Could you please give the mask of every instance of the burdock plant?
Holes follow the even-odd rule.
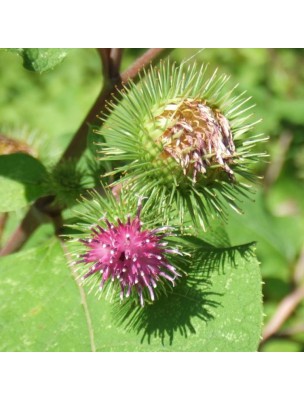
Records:
[[[93,281],[100,291],[106,286],[119,291],[121,302],[134,294],[143,307],[146,297],[154,302],[156,285],[166,280],[175,283],[175,279],[181,275],[167,259],[168,253],[180,254],[178,250],[170,248],[162,239],[166,234],[164,224],[178,224],[179,232],[191,232],[191,222],[205,230],[210,220],[223,215],[226,203],[239,212],[236,199],[239,195],[246,196],[250,188],[243,178],[250,181],[256,179],[249,166],[261,157],[251,150],[260,141],[264,140],[262,135],[249,135],[256,122],[248,122],[253,117],[249,112],[254,105],[247,105],[250,98],[234,94],[235,87],[227,90],[228,77],[224,75],[217,76],[216,71],[207,79],[207,66],[190,65],[186,68],[168,62],[161,62],[159,67],[152,67],[142,73],[137,84],[130,82],[120,93],[122,98],[118,105],[109,104],[111,115],[101,131],[96,130],[102,137],[99,151],[102,155],[100,162],[123,163],[105,175],[112,176],[113,181],[104,192],[103,197],[96,193],[90,201],[84,201],[84,205],[92,208],[82,215],[87,220],[86,214],[90,215],[90,234],[79,240],[83,246],[82,252],[76,251],[76,255],[79,259],[74,262],[82,273],[82,280]],[[133,201],[138,196],[148,198],[145,208],[149,219],[154,219],[154,226],[142,230],[141,210],[142,206],[141,199],[136,212]],[[133,211],[127,216],[124,208],[128,208]],[[115,290],[110,290],[112,298]]]
[[[124,73],[120,73],[121,49],[98,49],[103,69],[104,86],[95,103],[65,150],[61,149],[58,141],[45,139],[45,156],[29,151],[34,146],[17,143],[7,130],[1,132],[3,145],[0,157],[0,226],[0,234],[11,212],[29,206],[20,224],[0,250],[0,254],[5,256],[18,250],[42,222],[48,223],[45,230],[38,230],[29,250],[1,259],[0,277],[3,299],[0,317],[6,322],[1,349],[50,350],[154,350],[196,351],[211,350],[256,350],[261,332],[261,281],[253,243],[232,246],[225,231],[228,206],[239,212],[238,200],[251,192],[251,182],[257,179],[253,166],[262,156],[259,143],[265,138],[255,132],[256,119],[252,114],[252,100],[230,83],[228,77],[211,71],[204,64],[186,62],[178,65],[170,61],[157,61],[166,54],[165,49],[151,49]],[[65,49],[16,49],[15,53],[23,57],[25,67],[41,72],[54,68],[69,52]],[[18,345],[11,346],[12,335],[18,336]],[[54,153],[50,147],[54,141],[58,147]],[[144,64],[144,68],[138,74],[138,68]],[[10,315],[15,315],[11,324]]]
[[[250,170],[251,165],[264,155],[254,152],[254,146],[264,139],[263,135],[250,133],[257,122],[250,112],[254,105],[250,103],[250,97],[244,97],[245,93],[235,94],[236,86],[231,88],[228,84],[229,77],[225,75],[218,75],[216,71],[207,78],[208,68],[204,65],[177,66],[168,62],[161,62],[159,67],[152,67],[142,73],[138,85],[131,82],[121,91],[122,100],[117,105],[112,102],[109,106],[111,116],[99,132],[103,139],[100,143],[101,161],[123,161],[123,166],[118,166],[112,173],[118,178],[114,184],[120,183],[126,186],[131,193],[139,193],[154,199],[154,204],[167,204],[163,211],[164,222],[172,219],[173,212],[179,216],[179,220],[182,225],[187,210],[193,222],[205,228],[206,222],[215,216],[223,215],[226,204],[239,211],[236,200],[238,196],[246,196],[249,187],[246,182],[256,179]]]

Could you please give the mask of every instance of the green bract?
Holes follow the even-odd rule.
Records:
[[[49,168],[49,172],[46,180],[45,181],[45,185],[49,192],[56,195],[56,203],[62,206],[71,206],[75,204],[77,198],[87,190],[94,186],[94,177],[89,169],[85,169],[78,164],[76,160],[71,159]]]
[[[259,141],[264,140],[262,135],[251,135],[249,139],[243,139],[257,122],[250,122],[252,115],[248,112],[254,105],[245,106],[251,98],[245,98],[244,94],[234,95],[235,88],[227,87],[228,76],[222,75],[218,76],[216,70],[211,77],[207,78],[207,67],[194,65],[188,67],[172,65],[166,61],[156,68],[152,67],[141,75],[138,84],[131,82],[121,91],[122,100],[118,105],[110,104],[111,116],[99,133],[105,138],[100,141],[102,160],[113,161],[124,161],[124,165],[116,168],[112,174],[117,174],[118,178],[114,185],[119,182],[128,187],[130,193],[138,193],[150,197],[157,204],[167,204],[163,210],[165,222],[175,213],[182,224],[186,218],[185,210],[189,212],[192,221],[196,224],[204,227],[209,218],[223,214],[226,202],[237,211],[236,196],[245,195],[249,186],[239,180],[240,176],[250,180],[254,179],[248,167],[264,154],[253,153],[252,149]]]

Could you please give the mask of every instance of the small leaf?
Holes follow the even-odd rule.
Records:
[[[46,190],[45,185],[42,184],[46,173],[45,167],[36,159],[26,154],[17,153],[17,154],[4,155],[0,156],[0,212],[5,212],[12,211],[25,206],[42,195],[46,194]]]
[[[1,260],[0,275],[0,287],[2,299],[0,303],[0,316],[1,334],[0,351],[89,351],[93,349],[100,351],[256,351],[260,337],[262,317],[261,292],[261,281],[258,263],[252,252],[252,247],[247,245],[226,249],[210,249],[196,250],[193,266],[188,270],[189,275],[175,287],[171,293],[144,307],[134,307],[132,303],[111,303],[103,299],[99,301],[93,293],[84,295],[77,286],[66,262],[62,249],[55,239],[43,246],[6,257]]]
[[[31,48],[27,49],[10,49],[19,54],[23,59],[23,67],[29,70],[42,73],[49,70],[54,68],[58,64],[62,62],[68,53],[68,49],[52,48]]]

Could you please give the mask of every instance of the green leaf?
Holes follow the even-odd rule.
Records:
[[[86,328],[85,318],[78,290],[75,283],[72,279],[60,246],[57,241],[53,240],[46,246],[22,252],[3,258],[0,269],[0,283],[1,303],[0,308],[1,350],[8,351],[82,351],[88,350],[89,337]]]
[[[52,48],[27,48],[29,49],[23,48],[25,49],[11,49],[15,52],[20,55],[23,59],[23,67],[29,70],[42,73],[49,70],[54,68],[58,64],[62,62],[68,53],[68,49]]]
[[[4,155],[0,156],[0,212],[5,212],[12,211],[25,206],[39,197],[45,194],[46,189],[43,183],[46,172],[45,167],[36,159],[26,154],[17,153],[19,154]]]
[[[77,287],[60,245],[54,240],[41,247],[2,258],[0,270],[0,324],[1,334],[0,351],[89,351],[93,349],[100,351],[256,351],[260,337],[262,317],[260,272],[258,264],[250,245],[227,249],[195,249],[195,263],[185,278],[166,296],[143,308],[135,307],[130,303],[120,304],[116,303],[112,304],[103,299],[99,301],[93,294],[86,294]]]

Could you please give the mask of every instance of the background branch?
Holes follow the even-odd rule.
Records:
[[[264,179],[264,187],[266,193],[269,189],[278,178],[281,172],[283,167],[286,160],[286,156],[287,154],[293,139],[293,134],[289,131],[285,131],[279,138],[278,144],[277,153],[272,159],[271,163],[266,171]]]
[[[303,281],[304,277],[304,245],[301,251],[297,262],[294,269],[294,276],[293,278],[296,286],[294,290],[283,299],[278,305],[277,309],[272,318],[265,327],[264,330],[262,343],[274,335],[279,336],[283,335],[287,335],[288,329],[278,332],[281,327],[285,322],[291,315],[302,300],[304,300],[304,285]]]
[[[302,323],[282,330],[275,335],[278,337],[289,337],[295,335],[304,333],[304,323]]]
[[[304,298],[304,287],[298,287],[290,294],[285,297],[279,304],[275,313],[272,318],[266,326],[263,333],[263,343],[272,336],[276,334],[279,329],[294,311],[298,305]]]

